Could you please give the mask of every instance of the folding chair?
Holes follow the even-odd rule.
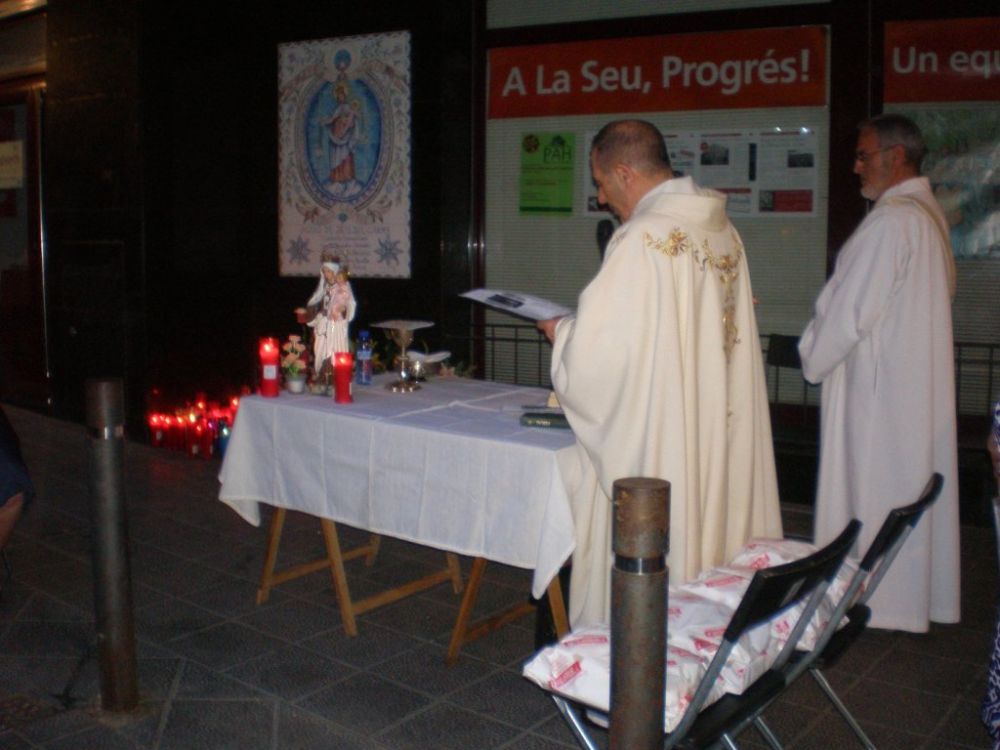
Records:
[[[768,346],[766,356],[766,366],[773,368],[774,392],[773,404],[780,404],[781,369],[788,369],[798,371],[802,389],[799,406],[801,410],[799,415],[802,427],[806,424],[807,418],[808,390],[809,384],[801,376],[802,365],[798,349],[799,337],[777,334],[770,334],[768,338]]]
[[[787,684],[783,671],[829,585],[857,537],[861,524],[855,519],[828,546],[800,560],[756,571],[742,599],[725,630],[720,647],[711,660],[682,718],[673,731],[666,735],[663,748],[706,748],[720,743],[731,750],[738,750],[734,737],[759,718],[760,713]],[[726,695],[705,708],[705,703],[730,654],[746,632],[775,618],[796,605],[803,607],[787,640],[769,669],[756,680],[740,695]],[[573,732],[580,746],[586,750],[599,750],[575,704],[553,692],[552,698]]]
[[[815,408],[810,406],[810,392],[816,388],[802,377],[802,365],[798,349],[799,337],[779,334],[769,334],[765,361],[765,366],[770,369],[770,379],[773,384],[773,397],[770,401],[773,419],[779,427],[785,428],[789,433],[788,437],[804,442],[817,443],[816,422],[812,413]],[[797,395],[798,402],[782,403],[780,392],[783,379],[782,375],[785,370],[794,371],[788,375],[793,381],[793,385],[797,384],[801,386],[801,392]]]
[[[925,512],[937,498],[943,485],[943,475],[934,472],[916,502],[890,511],[864,556],[845,593],[834,610],[828,623],[811,652],[797,652],[788,674],[789,684],[807,669],[867,750],[875,750],[875,747],[821,671],[834,664],[843,652],[864,632],[871,615],[871,610],[867,603],[877,588],[900,549]],[[756,725],[773,748],[782,748],[781,744],[762,720]],[[837,628],[846,615],[847,623]]]

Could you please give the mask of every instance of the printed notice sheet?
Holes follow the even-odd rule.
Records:
[[[740,130],[732,132],[663,133],[675,176],[689,176],[701,187],[714,189],[726,195],[728,215],[756,218],[816,215],[819,172],[817,161],[818,135],[812,128],[797,126],[787,126],[756,130]],[[602,214],[607,210],[597,202],[597,190],[587,173],[584,183],[587,215]],[[587,134],[588,153],[593,134]]]
[[[527,294],[502,290],[479,288],[464,293],[460,296],[482,303],[495,309],[503,311],[516,316],[538,321],[571,314],[572,310],[566,307],[539,297]]]

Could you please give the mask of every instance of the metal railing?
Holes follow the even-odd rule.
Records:
[[[495,381],[550,388],[551,384],[549,373],[551,347],[543,334],[532,324],[489,324],[471,326],[466,333],[446,333],[447,344],[454,350],[471,352],[471,366],[473,376]]]
[[[969,414],[986,416],[991,414],[992,401],[1000,396],[1000,344],[973,342],[955,342],[955,378],[956,400],[959,415]]]
[[[447,335],[455,349],[472,351],[472,375],[486,379],[525,385],[552,387],[549,376],[551,348],[543,335],[531,324],[491,324],[470,327],[466,333]],[[1000,396],[1000,343],[959,341],[954,344],[956,404],[958,416],[984,417],[990,414],[993,400]],[[769,398],[773,402],[801,404],[817,408],[819,402],[819,388],[801,388],[801,374],[768,366],[766,375]],[[770,334],[760,334],[762,352],[766,361],[770,338]],[[794,387],[785,387],[786,380]]]

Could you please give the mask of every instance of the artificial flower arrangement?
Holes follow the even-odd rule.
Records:
[[[282,345],[282,350],[284,354],[281,361],[281,369],[283,374],[287,377],[295,377],[304,376],[308,367],[309,356],[307,348],[301,339],[301,335],[289,335],[287,342]]]

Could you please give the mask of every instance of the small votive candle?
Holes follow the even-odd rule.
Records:
[[[334,400],[338,403],[352,403],[353,361],[353,355],[349,352],[338,352],[333,355],[334,363]]]

